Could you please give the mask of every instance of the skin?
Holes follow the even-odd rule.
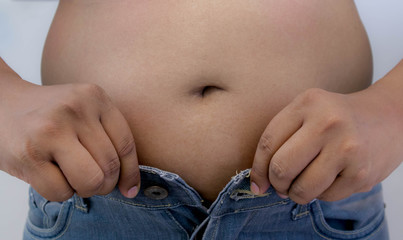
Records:
[[[238,170],[252,167],[251,178],[255,185],[250,188],[260,195],[271,184],[281,193],[301,203],[322,195],[341,172],[349,182],[360,180],[355,188],[352,184],[327,198],[335,200],[366,188],[387,176],[400,162],[402,152],[395,146],[403,140],[397,134],[401,128],[397,120],[401,115],[390,109],[400,108],[396,91],[403,86],[385,80],[385,86],[391,86],[390,94],[380,94],[385,87],[369,87],[371,79],[371,56],[367,39],[352,1],[255,1],[251,2],[239,1],[186,1],[174,3],[167,1],[120,1],[114,4],[100,0],[87,1],[61,0],[47,39],[42,65],[43,86],[36,86],[24,81],[2,62],[0,74],[0,135],[1,169],[29,183],[46,199],[58,201],[67,199],[75,192],[84,197],[110,193],[117,182],[123,195],[134,198],[140,186],[138,164],[150,165],[179,174],[207,200],[214,200],[221,189]],[[386,148],[374,147],[386,138],[388,161],[381,164]],[[293,192],[294,179],[300,181],[298,198]],[[366,175],[366,162],[376,174]],[[374,139],[369,145],[358,145],[358,140],[368,141]],[[377,119],[382,119],[384,129],[378,127]],[[273,162],[277,169],[273,174]]]
[[[403,152],[400,146],[403,140],[400,133],[403,128],[401,121],[402,113],[402,98],[401,92],[403,85],[403,60],[397,67],[390,73],[371,87],[353,94],[342,94],[332,93],[318,89],[311,89],[295,98],[292,102],[273,118],[262,135],[256,152],[251,174],[251,190],[257,194],[264,193],[271,184],[283,198],[289,197],[297,203],[305,204],[316,198],[328,201],[333,201],[345,198],[356,192],[366,192],[387,177],[402,162]]]
[[[95,85],[87,84],[66,85],[42,87],[24,81],[16,74],[1,60],[2,71],[0,78],[8,80],[2,82],[4,87],[10,87],[6,84],[12,82],[13,91],[2,93],[1,101],[0,120],[3,126],[0,130],[1,136],[13,136],[0,139],[2,158],[0,165],[2,170],[25,181],[30,184],[41,194],[49,200],[62,201],[71,197],[75,192],[83,197],[89,197],[96,194],[108,194],[119,181],[119,188],[126,197],[133,197],[137,194],[140,183],[138,164],[134,141],[127,122],[121,113],[111,102],[109,98],[102,89]]]

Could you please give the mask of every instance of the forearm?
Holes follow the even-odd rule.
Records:
[[[6,64],[4,60],[0,57],[0,101],[4,101],[4,100],[8,94],[9,93],[15,93],[15,90],[30,83],[26,81],[25,81],[13,70]]]

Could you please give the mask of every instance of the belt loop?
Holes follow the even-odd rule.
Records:
[[[292,220],[297,220],[306,216],[309,215],[310,211],[309,212],[309,207],[311,203],[310,203],[302,205],[298,204],[296,204],[296,205],[292,211]]]
[[[80,211],[86,213],[88,213],[89,210],[87,202],[87,199],[82,198],[75,194],[74,195],[72,199],[74,207]]]

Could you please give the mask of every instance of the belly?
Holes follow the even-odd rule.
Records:
[[[222,188],[237,171],[250,167],[259,138],[272,117],[277,113],[299,93],[311,87],[317,87],[336,92],[351,92],[367,87],[371,80],[371,55],[367,38],[352,1],[312,0],[300,2],[295,0],[225,1],[151,1],[61,0],[48,36],[43,55],[42,76],[43,85],[82,82],[95,83],[104,88],[128,121],[135,139],[140,163],[177,173],[208,200],[213,200]]]

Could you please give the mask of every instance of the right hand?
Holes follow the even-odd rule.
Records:
[[[42,86],[35,85],[18,79],[19,83],[12,88],[1,92],[0,101],[0,169],[31,184],[34,189],[45,198],[52,201],[63,201],[68,199],[75,193],[82,197],[89,197],[95,195],[104,195],[110,193],[118,183],[121,193],[128,198],[134,198],[140,187],[140,176],[136,151],[133,136],[128,124],[121,112],[115,107],[103,89],[94,84],[77,84]]]

